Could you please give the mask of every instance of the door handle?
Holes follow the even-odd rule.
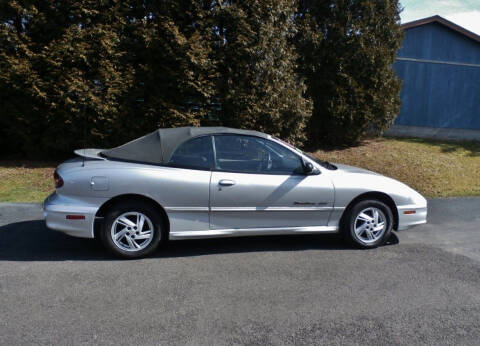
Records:
[[[235,181],[233,180],[225,179],[223,179],[219,181],[219,185],[224,186],[230,186],[235,185]]]

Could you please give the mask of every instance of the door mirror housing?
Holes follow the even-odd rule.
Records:
[[[318,169],[317,170],[311,162],[304,162],[303,167],[304,165],[304,173],[307,175],[315,175],[320,173]]]

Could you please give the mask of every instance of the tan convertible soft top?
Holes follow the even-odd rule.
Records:
[[[265,138],[269,138],[269,135],[257,131],[236,129],[225,127],[180,127],[178,128],[162,128],[144,136],[122,145],[114,148],[102,151],[101,156],[109,159],[139,162],[154,164],[164,164],[168,162],[174,150],[182,143],[192,138],[206,135],[217,134],[236,134],[247,135]]]

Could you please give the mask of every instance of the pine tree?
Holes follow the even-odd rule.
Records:
[[[219,77],[217,90],[222,106],[220,117],[221,123],[228,126],[260,130],[282,138],[296,144],[300,144],[305,140],[304,129],[306,122],[310,115],[310,105],[304,97],[304,83],[296,72],[296,62],[298,57],[290,40],[293,36],[295,28],[293,20],[295,2],[291,0],[239,0],[237,1],[221,2],[215,11],[218,35],[217,54]]]
[[[120,53],[117,49],[119,40],[108,25],[108,18],[113,19],[115,7],[100,6],[94,1],[43,1],[30,2],[6,1],[0,10],[2,19],[1,34],[3,40],[11,43],[11,49],[3,51],[1,56],[2,72],[0,91],[8,95],[0,104],[0,113],[10,124],[7,128],[5,141],[21,153],[33,155],[69,151],[73,148],[81,146],[87,129],[91,138],[104,138],[102,130],[113,116],[118,105],[118,96],[123,92],[131,77],[119,62]]]
[[[221,105],[216,124],[265,131],[296,144],[304,142],[306,132],[314,146],[320,143],[353,144],[368,132],[382,132],[399,110],[399,83],[391,67],[401,38],[398,22],[398,1],[324,0],[264,0],[199,0],[158,1],[150,0],[76,0],[40,0],[34,1],[4,0],[0,5],[0,152],[30,155],[70,154],[71,150],[83,146],[113,146],[146,133],[158,127],[211,124],[207,119],[213,104]]]
[[[130,97],[124,112],[130,112],[130,117],[126,116],[128,126],[137,126],[144,132],[157,127],[170,127],[192,125],[199,125],[209,110],[209,103],[214,90],[213,78],[215,73],[214,62],[211,56],[211,46],[214,33],[212,29],[210,3],[192,0],[178,1],[145,1],[141,0],[134,8],[133,14],[136,19],[128,23],[130,34],[124,41],[125,50],[129,52],[125,64],[131,64],[135,72],[135,81],[129,92]]]
[[[399,21],[399,0],[368,1],[364,0],[302,0],[296,20],[299,30],[296,42],[301,55],[300,65],[307,80],[308,94],[312,99],[314,106],[313,113],[308,126],[309,144],[313,148],[323,145],[353,145],[369,134],[379,134],[389,126],[399,111],[399,97],[400,83],[392,68],[402,37]]]
[[[210,13],[209,6],[197,1],[165,2],[149,1],[98,1],[94,0],[64,1],[41,0],[33,2],[8,0],[0,4],[0,135],[3,142],[0,150],[33,156],[49,153],[68,154],[73,149],[83,146],[86,139],[86,146],[109,146],[119,144],[159,127],[186,125],[198,125],[206,111],[214,87],[209,75],[216,70],[211,67],[209,34],[214,35],[204,13]],[[192,110],[189,104],[201,105]]]

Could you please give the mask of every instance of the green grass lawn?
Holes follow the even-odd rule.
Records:
[[[56,164],[51,162],[46,163],[44,162],[18,161],[13,160],[11,161],[0,161],[0,202],[40,202],[51,193],[54,189],[53,172]]]
[[[366,141],[359,146],[340,150],[320,150],[312,154],[324,160],[362,167],[394,178],[406,183],[427,197],[471,196],[480,195],[480,142],[451,142],[420,139],[404,139],[383,138]],[[44,163],[25,161],[0,161],[0,202],[40,202],[50,193],[54,190],[52,177],[55,163]]]

